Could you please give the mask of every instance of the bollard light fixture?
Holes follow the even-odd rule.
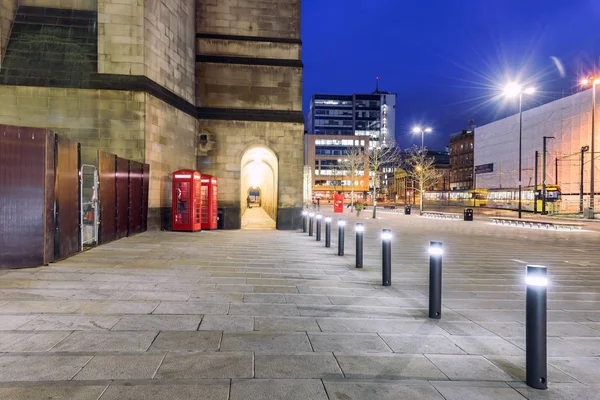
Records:
[[[443,243],[440,242],[430,241],[429,252],[430,253],[429,262],[429,318],[436,319],[440,319],[442,312],[442,265]]]
[[[338,226],[343,227],[346,225],[346,221],[344,220],[338,220]]]
[[[332,220],[332,218],[328,216],[329,217],[325,217],[325,222],[330,223]]]
[[[304,210],[303,212],[302,210],[302,215],[305,216],[309,215],[308,214],[308,211]]]
[[[316,217],[316,219],[322,219],[322,215],[321,214],[317,214]]]
[[[389,229],[383,229],[381,234],[382,242],[382,286],[391,286],[391,247],[392,231]]]
[[[526,319],[525,323],[526,333],[526,384],[533,388],[542,390],[547,389],[547,287],[548,283],[547,276],[547,269],[545,266],[533,265],[526,266]]]
[[[429,254],[432,256],[442,256],[443,254],[443,250],[442,243],[440,242],[431,242],[429,249]]]
[[[310,217],[314,217],[315,215],[316,214],[312,212],[310,213],[309,214]]]
[[[548,280],[546,277],[538,276],[527,276],[526,279],[526,284],[529,286],[545,287],[548,286]]]
[[[355,228],[355,231],[358,232],[364,232],[364,225],[360,224],[357,224]]]

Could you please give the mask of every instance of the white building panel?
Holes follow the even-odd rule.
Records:
[[[542,158],[543,136],[554,136],[547,143],[546,181],[549,185],[558,183],[564,195],[579,195],[581,156],[581,146],[591,145],[591,89],[523,112],[522,157],[522,183],[524,187],[534,186],[534,168],[535,150],[540,153],[538,184],[542,184]],[[476,188],[518,188],[519,114],[511,116],[480,127],[475,128],[475,165],[493,164],[493,172],[476,174]],[[597,197],[600,190],[600,125],[598,106],[596,122],[595,192]],[[589,197],[590,181],[590,151],[585,155],[584,172],[584,195]],[[556,168],[558,158],[558,171]]]

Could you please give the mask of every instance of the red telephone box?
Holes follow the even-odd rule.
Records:
[[[217,209],[218,203],[218,199],[217,178],[210,175],[202,175],[202,229],[217,229],[217,221],[218,213]]]
[[[173,173],[172,186],[172,231],[197,231],[201,230],[201,216],[202,202],[201,195],[201,176],[200,172],[192,170],[180,170]]]
[[[335,194],[334,197],[334,213],[343,213],[344,199],[344,195],[340,194]]]

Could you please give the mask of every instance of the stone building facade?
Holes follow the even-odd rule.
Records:
[[[225,228],[239,228],[249,183],[243,181],[248,168],[263,162],[269,174],[266,204],[272,204],[269,213],[281,230],[297,227],[297,215],[302,204],[303,122],[301,107],[302,69],[300,31],[300,0],[37,0],[0,0],[0,123],[48,128],[82,143],[82,163],[97,164],[96,150],[101,149],[129,159],[150,164],[149,228],[169,228],[171,199],[170,174],[177,169],[192,168],[219,177],[219,207],[224,208]],[[245,163],[249,153],[255,158]]]

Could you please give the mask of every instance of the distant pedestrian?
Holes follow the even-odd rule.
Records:
[[[247,208],[251,208],[251,199],[249,195],[247,198]]]

